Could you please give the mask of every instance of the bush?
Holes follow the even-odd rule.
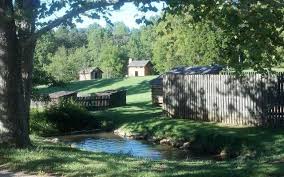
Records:
[[[58,129],[57,129],[55,124],[51,123],[48,119],[45,114],[45,111],[40,111],[36,109],[32,109],[30,115],[30,132],[37,135],[44,136],[50,135],[59,134],[59,133]]]
[[[98,127],[98,124],[91,113],[90,113],[85,109],[79,105],[73,102],[62,102],[60,103],[52,106],[46,110],[46,115],[51,122],[55,124],[60,132],[65,132],[76,131],[84,129],[93,129]]]
[[[246,138],[241,137],[238,135],[226,134],[215,132],[197,132],[192,139],[192,151],[194,151],[198,153],[207,154],[219,154],[225,151],[229,158],[237,157],[237,156],[241,155],[245,145],[247,144],[246,142]]]
[[[72,131],[89,130],[99,128],[99,123],[95,120],[93,115],[79,105],[73,102],[62,102],[52,106],[48,108],[41,112],[33,111],[31,115],[31,132],[36,134],[43,135],[49,135],[54,134],[72,132]]]

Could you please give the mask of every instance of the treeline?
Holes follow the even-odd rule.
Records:
[[[92,25],[87,29],[71,29],[64,26],[45,35],[38,41],[35,54],[34,84],[43,84],[67,82],[77,79],[79,71],[88,67],[100,67],[104,72],[104,77],[124,77],[127,73],[128,58],[132,58],[137,60],[146,59],[150,59],[158,73],[162,73],[174,67],[181,66],[220,64],[237,68],[250,68],[250,64],[257,61],[254,59],[250,60],[251,54],[249,55],[245,52],[239,53],[237,49],[232,43],[236,40],[234,36],[230,35],[230,31],[223,31],[212,23],[205,21],[192,23],[192,18],[187,15],[168,15],[162,20],[153,20],[153,25],[144,26],[139,29],[130,29],[122,23],[115,23],[113,26],[109,25],[104,28],[96,24]],[[283,48],[280,48],[278,53],[283,56]],[[255,54],[259,55],[259,46]],[[278,64],[270,60],[274,65]]]
[[[112,26],[108,26],[104,28],[96,24],[92,25],[87,29],[70,29],[66,27],[61,27],[42,37],[37,44],[35,54],[34,79],[34,83],[39,84],[46,84],[54,82],[66,82],[78,79],[78,72],[83,69],[90,67],[100,67],[104,72],[104,77],[121,77],[126,75],[127,71],[128,58],[141,59],[152,59],[153,26],[143,27],[140,29],[135,29],[131,30],[122,23],[117,23]]]

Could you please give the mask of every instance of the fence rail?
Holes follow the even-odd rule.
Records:
[[[113,90],[109,91],[107,91],[99,93],[91,94],[83,96],[78,96],[75,101],[85,107],[86,109],[91,111],[102,110],[110,108],[122,106],[126,105],[126,90],[121,90],[119,91]]]
[[[110,96],[108,95],[104,95],[106,96],[91,96],[77,97],[75,101],[79,104],[86,108],[86,109],[91,111],[102,110],[107,109],[111,107]]]
[[[110,108],[122,106],[126,105],[126,90],[111,90],[103,92],[97,93],[83,94],[79,94],[75,93],[71,95],[65,96],[67,95],[60,95],[60,97],[52,98],[48,95],[38,95],[33,98],[31,106],[34,107],[44,107],[49,106],[49,105],[58,103],[63,100],[72,100],[86,108],[87,110],[92,111],[102,110]]]
[[[192,75],[170,74],[165,75],[163,79],[163,108],[170,116],[177,117],[186,118],[194,120],[221,122],[229,124],[242,125],[265,126],[284,126],[284,74],[282,73],[271,75],[263,75],[252,73],[250,73],[242,77],[238,77],[230,74],[210,75]]]

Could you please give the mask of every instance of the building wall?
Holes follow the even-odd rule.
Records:
[[[87,74],[80,74],[79,76],[79,80],[82,81],[87,80],[91,80],[91,74],[89,73]]]
[[[147,65],[144,67],[129,67],[128,70],[128,76],[131,77],[135,77],[135,72],[138,72],[138,76],[147,76],[152,74],[152,69],[151,65],[147,64],[149,65]]]
[[[101,79],[102,77],[102,73],[100,72],[93,71],[91,75],[91,79]]]
[[[138,72],[138,76],[145,76],[145,68],[143,67],[129,67],[128,70],[128,76],[133,77],[135,77],[135,72]]]
[[[152,75],[153,70],[152,66],[153,65],[148,63],[145,68],[145,76],[150,75]]]
[[[81,81],[88,80],[101,79],[102,77],[102,73],[101,72],[97,72],[97,73],[96,75],[96,71],[91,72],[93,73],[80,74],[79,76],[79,80]]]

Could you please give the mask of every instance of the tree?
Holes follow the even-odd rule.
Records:
[[[120,22],[117,23],[116,22],[112,28],[112,32],[113,40],[115,44],[116,45],[121,47],[126,45],[127,42],[129,38],[129,34],[130,30],[129,29],[124,23]]]
[[[102,68],[106,77],[107,78],[118,77],[123,75],[123,66],[124,64],[122,59],[121,58],[121,54],[119,48],[112,44],[112,43],[109,42],[105,44],[102,50],[100,57],[101,64],[100,65]]]
[[[153,54],[152,47],[153,49],[153,43],[156,39],[155,40],[154,30],[153,32],[154,26],[152,25],[150,25],[146,27],[141,27],[141,29],[137,30],[132,30],[131,33],[129,40],[127,44],[127,49],[128,57],[135,59],[151,59]]]
[[[89,67],[95,67],[99,66],[93,63],[95,62],[93,61],[90,53],[90,49],[85,47],[81,47],[74,50],[68,57],[73,65],[75,65],[75,67],[73,67],[74,73],[75,71],[74,75],[73,80],[77,79],[79,77],[77,76],[80,70],[85,69]]]
[[[57,45],[59,46],[63,46],[68,49],[71,48],[76,48],[81,47],[87,45],[86,40],[87,42],[87,36],[84,30],[79,30],[75,28],[69,28],[65,26],[61,26],[54,32],[54,36],[56,40]]]
[[[144,58],[148,59],[152,59],[153,57],[153,46],[157,36],[156,37],[154,26],[158,25],[157,24],[155,21],[155,19],[150,20],[152,21],[153,25],[150,25],[142,27],[141,32],[140,40],[142,45],[143,57]]]
[[[52,60],[50,64],[46,67],[46,70],[56,81],[67,82],[74,80],[77,78],[80,65],[78,65],[78,62],[74,62],[74,60],[70,57],[73,56],[74,58],[74,53],[69,54],[68,52],[70,52],[64,47],[60,47],[54,55],[51,60]]]
[[[47,34],[42,36],[37,42],[36,49],[34,67],[34,71],[37,75],[32,79],[43,84],[53,84],[57,82],[69,82],[77,79],[77,74],[81,69],[85,69],[89,67],[99,67],[103,68],[107,77],[120,77],[125,74],[128,58],[128,48],[134,48],[131,46],[126,46],[129,42],[129,37],[130,31],[124,24],[119,23],[110,28],[108,27],[104,28],[96,24],[83,31],[64,27],[60,27]],[[136,49],[144,53],[142,46]],[[84,36],[86,33],[86,39],[79,36]],[[118,39],[124,39],[127,41],[120,40]],[[140,35],[138,39],[140,42]]]
[[[0,91],[1,95],[0,106],[1,113],[0,120],[1,129],[0,134],[1,143],[5,143],[14,144],[19,147],[26,147],[31,143],[28,136],[29,130],[28,122],[32,84],[33,63],[34,53],[37,38],[54,28],[60,25],[72,25],[73,20],[81,21],[81,14],[93,18],[98,18],[112,8],[117,10],[126,2],[133,2],[138,6],[141,1],[145,4],[151,2],[148,0],[140,1],[136,0],[132,1],[127,0],[109,1],[104,0],[100,1],[70,0],[56,0],[49,3],[44,1],[41,4],[39,0],[0,0],[0,47]],[[40,21],[39,19],[50,17],[51,15],[65,9],[66,12],[63,16],[46,21]]]
[[[131,35],[127,44],[128,52],[128,56],[131,58],[137,59],[141,59],[143,56],[141,48],[142,49],[141,39],[140,41],[141,34],[140,30],[133,30],[131,33]]]
[[[24,62],[25,67],[27,63],[26,61],[22,61],[23,57],[20,53],[27,54],[28,58],[30,54],[26,53],[28,49],[22,47],[18,42],[18,37],[16,31],[16,26],[15,19],[10,18],[10,14],[15,12],[13,8],[12,1],[1,1],[0,6],[0,69],[0,94],[1,92],[0,109],[1,111],[0,116],[1,124],[0,143],[4,143],[8,142],[10,143],[15,142],[17,145],[22,146],[29,144],[29,139],[27,135],[28,131],[28,123],[27,110],[25,106],[25,100],[22,88],[23,88],[21,74],[22,67],[20,62]],[[25,32],[21,30],[19,34]],[[26,68],[23,69],[25,74]],[[23,36],[20,37],[22,40]]]
[[[52,83],[53,79],[51,75],[46,71],[45,67],[51,63],[50,59],[54,54],[57,50],[58,47],[56,38],[55,37],[53,32],[50,32],[40,37],[36,44],[34,60],[33,79],[33,84],[36,85],[48,84]]]
[[[60,26],[58,29],[50,31],[39,38],[36,45],[35,52],[34,61],[33,80],[33,84],[52,84],[57,81],[61,81],[66,82],[71,78],[75,79],[74,74],[65,78],[69,78],[64,80],[63,77],[57,77],[60,75],[55,75],[55,72],[51,72],[49,69],[54,66],[57,66],[52,62],[58,62],[59,56],[56,55],[56,52],[62,47],[66,49],[75,62],[80,59],[83,63],[79,63],[80,65],[86,63],[81,60],[85,60],[85,56],[88,52],[84,49],[87,44],[87,35],[85,30],[81,30]],[[66,56],[61,56],[63,61]],[[70,74],[70,71],[64,74]],[[79,57],[75,60],[74,57]],[[78,53],[82,51],[84,53]],[[54,60],[54,56],[57,58]],[[63,80],[59,80],[62,78]],[[61,71],[64,72],[64,70]]]
[[[155,68],[160,72],[164,72],[174,67],[183,66],[205,65],[216,64],[216,63],[220,64],[226,61],[226,56],[222,56],[222,51],[226,43],[226,39],[221,30],[213,26],[208,22],[201,22],[193,24],[187,23],[189,17],[182,17],[178,15],[168,15],[165,19],[158,24],[155,28],[157,34],[156,39],[153,46],[153,63],[155,64]]]
[[[102,50],[102,46],[108,41],[111,40],[111,34],[104,28],[96,24],[96,25],[91,26],[88,31],[87,37],[88,41],[88,48],[90,57],[93,63],[91,64],[94,66],[99,66],[101,62],[100,59],[100,55]]]
[[[223,51],[224,55],[228,56],[226,63],[238,71],[240,71],[245,68],[252,68],[260,72],[268,71],[280,61],[281,57],[277,51],[278,48],[284,45],[284,41],[280,34],[284,31],[284,17],[283,13],[284,5],[283,1],[275,0],[266,1],[252,0],[249,1],[245,0],[215,0],[211,1],[207,0],[195,1],[189,1],[177,0],[175,1],[168,1],[168,5],[167,9],[169,13],[175,14],[179,13],[180,15],[187,16],[191,16],[192,18],[188,19],[188,23],[194,23],[202,21],[209,21],[222,30],[226,36],[227,46]]]

